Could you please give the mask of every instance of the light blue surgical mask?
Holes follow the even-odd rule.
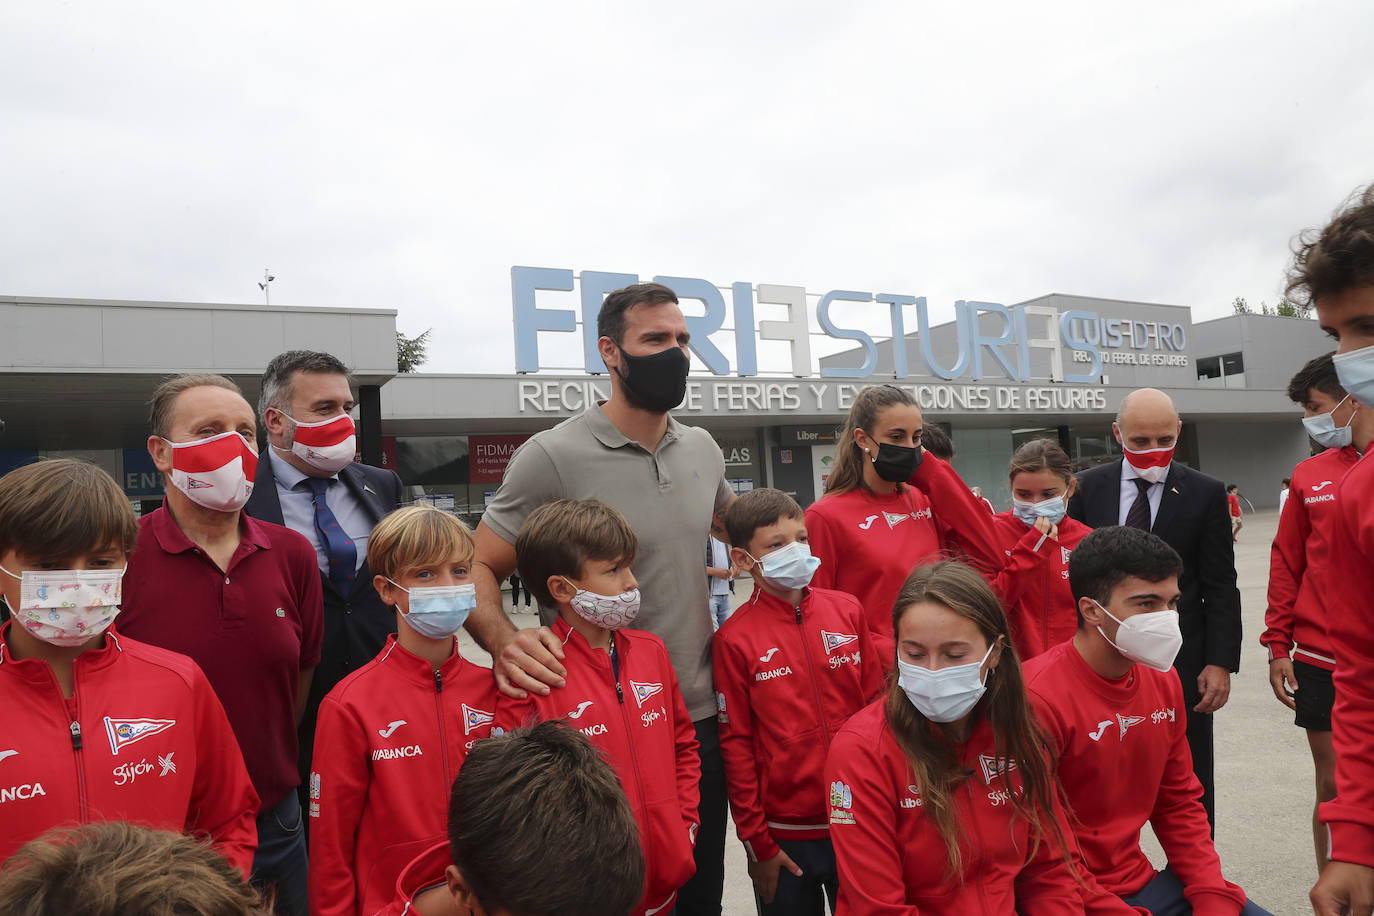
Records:
[[[983,658],[976,662],[933,670],[898,659],[898,684],[915,708],[931,722],[948,723],[960,720],[970,712],[986,692],[986,679],[981,669],[997,644],[995,640]]]
[[[1066,505],[1063,495],[1042,501],[1034,502],[1013,499],[1013,512],[1016,518],[1028,525],[1034,525],[1037,518],[1042,517],[1047,518],[1053,525],[1061,522],[1066,514]]]
[[[760,567],[762,577],[779,589],[790,590],[804,588],[809,584],[821,561],[812,555],[807,544],[799,541],[795,541],[756,560]]]
[[[387,577],[388,582],[409,594],[409,612],[402,614],[402,618],[410,628],[420,635],[436,639],[441,639],[453,636],[463,625],[476,604],[475,584],[470,583],[451,586],[417,587],[407,589]]]
[[[1341,386],[1361,405],[1374,408],[1374,345],[1333,356],[1333,362]]]
[[[1354,412],[1343,427],[1335,427],[1334,414],[1350,397],[1349,393],[1331,412],[1311,417],[1303,417],[1303,424],[1309,436],[1325,448],[1343,448],[1352,444],[1353,436],[1351,425],[1354,418]]]

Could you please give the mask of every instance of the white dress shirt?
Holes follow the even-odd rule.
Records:
[[[1130,509],[1137,497],[1139,490],[1135,481],[1141,478],[1132,464],[1123,458],[1122,463],[1118,525],[1125,525]],[[1151,528],[1158,513],[1164,487],[1164,482],[1168,475],[1167,470],[1164,479],[1151,485],[1146,492],[1150,508]]]

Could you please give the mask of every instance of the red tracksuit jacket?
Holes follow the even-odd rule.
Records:
[[[0,630],[0,694],[5,702],[4,735],[0,740],[0,862],[50,827],[117,820],[205,837],[247,877],[256,849],[258,800],[222,706],[198,666],[187,657],[119,636],[111,626],[102,648],[85,650],[73,663],[74,695],[66,700],[49,664],[36,659],[14,659],[7,642],[9,621]]]
[[[1159,672],[1137,664],[1125,678],[1112,681],[1095,673],[1070,642],[1065,641],[1025,665],[1024,674],[1030,700],[1059,748],[1058,775],[1079,824],[1077,836],[1087,868],[1105,890],[1123,898],[1139,892],[1157,874],[1139,845],[1140,830],[1148,820],[1173,869],[1185,887],[1185,896],[1197,916],[1238,913],[1247,898],[1241,888],[1223,879],[1186,738],[1186,711],[1180,682],[1173,672]]]
[[[1002,541],[1005,563],[990,583],[1002,601],[1009,620],[1014,645],[1020,658],[1024,661],[1073,636],[1077,628],[1077,613],[1068,578],[1068,563],[1071,552],[1092,529],[1066,515],[1058,524],[1058,541],[1021,521],[1010,511],[995,516],[994,523]]]
[[[967,741],[958,747],[958,757],[972,773],[955,792],[955,813],[963,832],[963,874],[947,878],[945,843],[933,823],[922,816],[921,799],[913,786],[912,771],[885,721],[884,698],[856,713],[834,739],[826,766],[832,840],[838,861],[840,890],[836,916],[999,916],[1015,912],[1024,916],[1061,916],[1084,913],[1080,888],[1052,838],[1040,841],[1033,856],[1028,824],[1012,814],[1008,793],[1019,789],[1016,770],[998,766],[990,724],[980,717]]]
[[[445,840],[426,849],[404,867],[396,878],[389,904],[376,911],[376,916],[404,916],[415,913],[414,899],[420,892],[446,882],[446,868],[453,863],[449,841]],[[370,911],[366,916],[373,916]]]
[[[832,738],[848,719],[881,691],[886,679],[872,648],[861,605],[850,594],[808,587],[798,607],[756,588],[750,600],[740,606],[715,635],[712,645],[714,678],[719,708],[720,743],[732,811],[738,832],[752,861],[767,860],[779,852],[774,837],[796,840],[826,839],[829,834],[823,766]]]
[[[1337,589],[1343,571],[1330,566],[1330,530],[1336,516],[1336,485],[1360,457],[1353,447],[1326,450],[1298,464],[1292,472],[1289,494],[1272,546],[1265,628],[1259,642],[1268,648],[1270,660],[1292,656],[1296,660],[1328,670],[1334,668],[1334,658],[1326,633],[1327,599],[1324,594],[1326,580],[1333,575],[1337,577]]]
[[[508,730],[535,721],[564,719],[603,750],[623,784],[638,825],[646,858],[646,892],[636,913],[648,915],[672,910],[677,891],[695,872],[693,852],[698,825],[700,762],[693,723],[689,716],[663,641],[649,632],[627,629],[612,632],[615,660],[609,653],[593,648],[561,618],[550,627],[564,644],[566,685],[546,695],[516,701],[503,696],[498,699],[497,724]]]
[[[471,746],[488,735],[494,720],[497,691],[490,670],[466,661],[455,651],[436,672],[429,662],[403,649],[393,633],[377,657],[336,685],[320,704],[310,784],[310,906],[313,916],[370,916],[391,899],[398,874],[417,853],[445,838],[449,790]]]
[[[1331,830],[1331,859],[1374,867],[1374,682],[1369,675],[1369,664],[1374,655],[1374,616],[1369,613],[1370,596],[1374,594],[1374,463],[1367,453],[1337,484],[1336,516],[1330,530],[1330,574],[1324,590],[1328,601],[1327,627],[1336,662],[1333,676],[1336,696],[1333,714],[1333,743],[1336,755],[1337,798],[1320,806],[1320,818]]]
[[[988,578],[1006,562],[990,516],[949,464],[927,453],[906,487],[888,496],[878,496],[862,488],[821,498],[806,510],[805,518],[811,552],[822,560],[811,582],[812,586],[843,591],[857,597],[864,608],[878,659],[888,668],[895,660],[895,645],[892,635],[892,610],[897,594],[912,570],[921,564],[962,554]]]

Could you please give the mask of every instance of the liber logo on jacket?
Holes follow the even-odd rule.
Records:
[[[853,799],[850,787],[841,781],[835,781],[830,784],[829,798],[830,802],[829,822],[833,825],[855,825],[855,817],[851,810]]]
[[[464,733],[469,734],[475,729],[485,725],[491,725],[495,719],[493,713],[470,707],[465,702],[462,706],[464,728]]]
[[[662,692],[664,686],[660,683],[643,683],[631,681],[632,690],[640,707],[650,698],[657,695]]]
[[[163,732],[176,724],[176,719],[151,719],[147,718],[125,719],[114,719],[108,716],[103,719],[113,755],[117,755],[121,749],[143,739]]]

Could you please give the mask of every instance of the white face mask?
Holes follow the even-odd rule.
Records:
[[[1305,417],[1302,422],[1309,436],[1325,448],[1345,448],[1353,443],[1353,431],[1351,425],[1355,416],[1354,411],[1344,426],[1336,427],[1334,421],[1334,413],[1351,397],[1348,395],[1330,412],[1311,417]]]
[[[189,442],[173,442],[164,439],[172,449],[172,467],[170,477],[173,485],[193,502],[208,509],[224,512],[236,512],[244,506],[251,495],[258,457],[255,448],[238,432],[228,432]]]
[[[898,659],[899,684],[910,701],[920,713],[933,722],[944,723],[958,721],[969,713],[985,693],[986,685],[980,670],[996,646],[995,641],[982,659],[978,662],[932,670]]]
[[[476,605],[475,583],[467,583],[449,586],[436,586],[405,588],[388,577],[387,581],[397,588],[407,593],[409,598],[407,612],[401,615],[403,621],[420,635],[436,639],[442,639],[455,635],[461,628]]]
[[[806,587],[810,582],[821,561],[812,555],[807,544],[799,541],[795,541],[753,561],[761,567],[760,575],[775,587],[785,590],[792,590]]]
[[[52,645],[63,647],[78,647],[104,632],[119,613],[123,568],[96,570],[24,570],[18,575],[0,565],[0,571],[21,581],[19,607],[10,609],[15,622],[32,635]]]
[[[1183,642],[1179,625],[1179,613],[1175,610],[1169,610],[1141,613],[1122,621],[1100,604],[1093,601],[1100,609],[1119,624],[1116,641],[1111,641],[1099,625],[1098,632],[1126,658],[1156,670],[1166,672],[1170,670]]]
[[[1042,517],[1047,518],[1053,524],[1059,524],[1066,514],[1067,509],[1064,495],[1037,502],[1013,499],[1013,514],[1026,525],[1034,525],[1037,518]]]
[[[1340,384],[1357,402],[1366,407],[1374,407],[1374,346],[1367,346],[1362,348],[1333,355],[1333,362]]]
[[[335,474],[353,461],[356,453],[356,430],[352,420],[346,413],[317,423],[302,423],[282,412],[282,416],[292,424],[292,432],[286,436],[290,451],[311,466],[330,474]]]

